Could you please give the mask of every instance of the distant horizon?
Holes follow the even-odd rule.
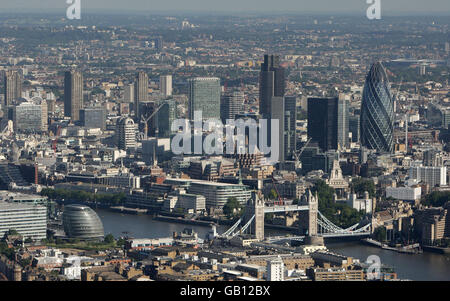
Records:
[[[366,16],[366,12],[370,5],[364,0],[317,0],[313,1],[307,0],[230,0],[224,1],[220,0],[130,0],[124,1],[120,0],[81,0],[81,13],[92,14],[116,14],[122,15],[139,14],[205,14],[226,15],[267,14],[278,15],[282,14],[297,15],[357,15]],[[380,0],[382,16],[450,16],[450,0],[429,0],[425,2],[421,0]],[[27,14],[60,14],[64,16],[69,4],[64,0],[41,0],[37,3],[29,0],[18,0],[12,1],[0,0],[0,14],[16,13]]]
[[[329,17],[357,17],[366,18],[365,12],[361,15],[361,11],[345,12],[334,12],[330,11],[326,12],[312,11],[255,11],[218,11],[196,10],[154,10],[150,11],[134,10],[116,10],[82,9],[82,14],[89,15],[108,15],[131,16],[140,16],[144,15],[151,16],[164,15],[162,16],[179,15],[195,15],[240,16],[250,15],[261,16],[268,16],[272,15],[279,16],[306,16]],[[450,16],[450,11],[432,12],[413,12],[383,12],[382,18],[387,17],[445,17]],[[23,15],[60,16],[65,18],[65,10],[54,9],[45,12],[33,10],[5,10],[0,11],[0,16],[3,16],[11,14],[18,15]]]

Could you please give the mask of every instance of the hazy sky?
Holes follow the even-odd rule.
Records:
[[[364,13],[368,6],[365,0],[81,0],[82,12],[102,11],[138,11],[142,12],[179,11],[226,12],[303,12],[308,13],[312,12],[323,13],[356,13],[360,12]],[[383,14],[446,14],[450,15],[450,0],[381,0]],[[53,12],[63,10],[67,7],[66,0],[0,0],[0,12],[6,12],[15,11],[19,12],[32,11],[39,13]]]

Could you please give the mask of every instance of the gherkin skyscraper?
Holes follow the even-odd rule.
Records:
[[[394,113],[394,107],[393,98],[391,94],[389,81],[384,67],[381,62],[376,62],[371,68],[366,78],[361,107],[361,117],[360,121],[361,129],[361,145],[378,151],[391,153],[393,150],[393,135]]]

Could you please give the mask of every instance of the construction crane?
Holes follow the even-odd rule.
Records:
[[[56,153],[57,149],[57,141],[59,137],[61,134],[61,126],[59,125],[58,124],[56,133],[55,138],[52,142],[52,147],[55,153]]]
[[[275,202],[275,205],[284,205],[284,202],[281,197],[276,185],[276,181],[272,173],[272,178],[273,186],[277,194],[278,199],[278,203]]]
[[[403,84],[403,78],[402,78],[399,86],[397,90],[397,92],[395,96],[394,97],[394,101],[398,101],[398,96],[400,92],[401,88]]]
[[[300,158],[302,154],[305,149],[309,144],[311,142],[312,138],[309,138],[303,147],[302,147],[298,153],[296,152],[294,152],[295,162],[297,166],[300,161]]]
[[[148,123],[159,111],[165,104],[166,103],[163,103],[148,117],[147,118],[141,117],[141,121],[144,122],[144,139],[147,139],[148,137]],[[157,127],[156,130],[157,131],[158,131]]]

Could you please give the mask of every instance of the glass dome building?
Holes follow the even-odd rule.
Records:
[[[371,68],[366,78],[363,94],[361,108],[361,117],[360,121],[361,131],[361,145],[380,152],[389,153],[393,153],[393,137],[394,115],[394,101],[391,94],[389,81],[384,67],[381,62],[376,62]]]
[[[104,236],[104,230],[102,222],[97,213],[88,206],[80,205],[68,205],[64,207],[63,218],[63,225],[66,236],[70,238],[74,238],[82,240],[102,240]]]

